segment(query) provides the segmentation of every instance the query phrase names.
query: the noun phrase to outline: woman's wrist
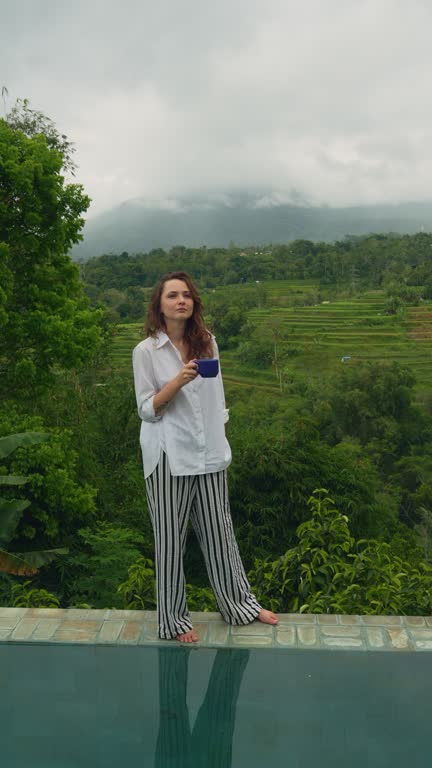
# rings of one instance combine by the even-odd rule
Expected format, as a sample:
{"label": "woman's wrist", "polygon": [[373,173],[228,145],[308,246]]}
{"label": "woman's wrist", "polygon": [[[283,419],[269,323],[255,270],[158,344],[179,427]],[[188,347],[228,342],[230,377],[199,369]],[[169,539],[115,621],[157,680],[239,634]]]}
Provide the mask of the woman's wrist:
{"label": "woman's wrist", "polygon": [[169,382],[155,395],[154,400],[154,409],[156,414],[163,409],[173,400],[175,396],[181,388],[181,383],[178,376],[177,376]]}

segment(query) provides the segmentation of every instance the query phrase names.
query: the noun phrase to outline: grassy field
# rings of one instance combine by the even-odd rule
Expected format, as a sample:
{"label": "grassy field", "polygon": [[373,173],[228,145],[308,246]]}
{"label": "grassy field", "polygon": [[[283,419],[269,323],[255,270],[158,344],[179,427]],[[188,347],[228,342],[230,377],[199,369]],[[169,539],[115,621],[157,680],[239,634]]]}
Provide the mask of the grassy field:
{"label": "grassy field", "polygon": [[[312,376],[319,376],[342,365],[355,365],[362,361],[395,361],[408,366],[414,373],[418,381],[417,392],[422,397],[432,384],[432,305],[423,305],[406,309],[404,316],[392,316],[384,313],[385,296],[378,292],[370,292],[349,300],[331,301],[312,306],[292,306],[292,297],[309,293],[318,287],[312,281],[275,281],[262,283],[267,293],[268,306],[264,309],[250,309],[247,317],[259,326],[277,320],[286,338],[287,348],[296,348],[297,356],[290,357],[287,365],[290,370]],[[234,349],[222,353],[222,369],[226,383],[235,386],[249,386],[275,392],[280,390],[273,370],[252,370],[239,363]],[[112,356],[113,367],[118,370],[130,370],[131,350],[142,337],[142,322],[118,326]],[[242,291],[242,286],[229,286],[218,289],[225,295],[232,297]],[[342,362],[343,356],[351,359]]]}

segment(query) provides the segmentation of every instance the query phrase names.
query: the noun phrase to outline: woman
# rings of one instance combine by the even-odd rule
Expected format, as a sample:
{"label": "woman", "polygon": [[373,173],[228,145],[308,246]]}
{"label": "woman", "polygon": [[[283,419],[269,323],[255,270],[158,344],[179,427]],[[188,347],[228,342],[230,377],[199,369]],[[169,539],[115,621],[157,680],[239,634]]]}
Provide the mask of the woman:
{"label": "woman", "polygon": [[148,504],[155,537],[155,550],[159,638],[175,638],[182,642],[196,642],[198,637],[192,625],[186,602],[183,560],[189,516],[204,555],[211,584],[223,618],[230,624],[246,624],[258,619],[265,623],[276,624],[278,620],[272,612],[262,609],[251,592],[240,557],[232,526],[227,489],[226,470],[231,461],[231,451],[225,436],[224,424],[228,419],[221,375],[204,379],[198,376],[196,359],[218,357],[218,349],[214,338],[204,325],[201,300],[189,275],[184,272],[173,272],[164,276],[154,290],[149,307],[146,326],[147,338],[136,346],[133,352],[134,378],[138,412],[142,420],[140,439],[142,451]]}

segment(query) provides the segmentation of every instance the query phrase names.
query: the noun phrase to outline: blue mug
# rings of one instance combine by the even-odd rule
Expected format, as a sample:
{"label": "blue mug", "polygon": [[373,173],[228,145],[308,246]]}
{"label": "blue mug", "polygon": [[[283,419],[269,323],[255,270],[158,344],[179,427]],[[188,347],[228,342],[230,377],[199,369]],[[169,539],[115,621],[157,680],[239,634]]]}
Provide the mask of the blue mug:
{"label": "blue mug", "polygon": [[219,362],[217,358],[213,359],[201,359],[195,360],[198,368],[198,373],[203,377],[208,378],[212,377],[216,377],[219,371]]}

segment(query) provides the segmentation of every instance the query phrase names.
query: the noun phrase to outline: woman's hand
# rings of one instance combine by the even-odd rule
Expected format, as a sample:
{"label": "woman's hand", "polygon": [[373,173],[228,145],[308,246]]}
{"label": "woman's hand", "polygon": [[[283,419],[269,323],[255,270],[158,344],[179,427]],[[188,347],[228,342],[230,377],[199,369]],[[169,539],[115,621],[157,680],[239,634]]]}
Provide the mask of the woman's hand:
{"label": "woman's hand", "polygon": [[176,379],[180,387],[182,387],[194,379],[195,379],[198,374],[198,367],[195,360],[192,360],[185,364],[184,364],[182,368],[176,377]]}
{"label": "woman's hand", "polygon": [[175,378],[168,382],[154,397],[153,404],[155,415],[160,415],[161,413],[175,397],[182,387],[194,379],[195,379],[198,373],[198,367],[195,359],[185,364]]}

